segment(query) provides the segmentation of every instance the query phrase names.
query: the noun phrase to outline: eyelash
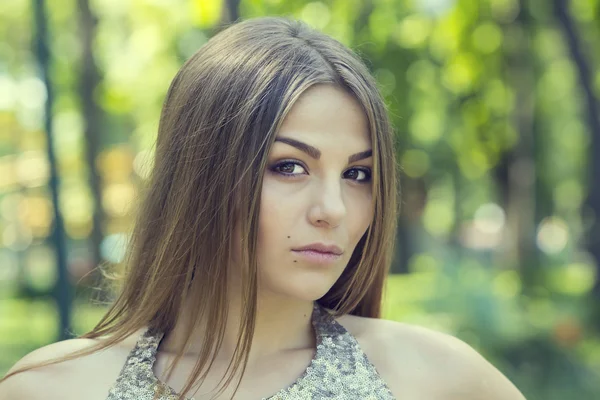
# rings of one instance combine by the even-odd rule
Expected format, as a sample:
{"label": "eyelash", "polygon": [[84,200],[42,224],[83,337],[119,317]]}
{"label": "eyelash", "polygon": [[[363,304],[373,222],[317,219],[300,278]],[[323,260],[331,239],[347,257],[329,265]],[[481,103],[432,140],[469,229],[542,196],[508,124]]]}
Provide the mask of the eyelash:
{"label": "eyelash", "polygon": [[[277,171],[277,168],[281,167],[281,166],[290,164],[294,165],[298,165],[302,167],[305,171],[307,168],[299,162],[290,160],[285,160],[276,164],[275,164],[268,169],[273,172],[282,176],[287,179],[289,178],[293,178],[296,176],[302,174],[297,174],[285,173]],[[358,183],[363,184],[369,183],[371,180],[371,171],[369,168],[361,167],[354,167],[349,170],[355,170],[362,171],[367,176],[362,180],[351,179]]]}

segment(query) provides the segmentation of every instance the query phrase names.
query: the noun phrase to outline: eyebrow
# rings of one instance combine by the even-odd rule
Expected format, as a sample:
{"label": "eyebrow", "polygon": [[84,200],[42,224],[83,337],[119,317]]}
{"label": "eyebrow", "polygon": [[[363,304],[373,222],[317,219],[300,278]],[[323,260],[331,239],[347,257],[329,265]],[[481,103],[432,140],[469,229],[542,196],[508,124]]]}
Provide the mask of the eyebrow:
{"label": "eyebrow", "polygon": [[[286,137],[276,137],[275,142],[280,142],[285,143],[294,147],[304,152],[313,158],[319,160],[321,155],[321,151],[315,147],[312,146],[298,140]],[[352,163],[372,156],[372,150],[367,150],[348,156],[348,163]]]}

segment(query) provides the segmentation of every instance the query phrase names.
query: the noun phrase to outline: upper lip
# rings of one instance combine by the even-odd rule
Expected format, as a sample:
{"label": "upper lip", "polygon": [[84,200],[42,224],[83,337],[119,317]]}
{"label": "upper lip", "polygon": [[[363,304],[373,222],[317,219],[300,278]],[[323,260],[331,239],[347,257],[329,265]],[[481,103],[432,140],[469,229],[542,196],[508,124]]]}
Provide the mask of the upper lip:
{"label": "upper lip", "polygon": [[326,245],[323,243],[313,243],[302,247],[293,249],[294,250],[298,251],[305,250],[312,250],[324,253],[332,253],[338,255],[342,254],[343,252],[341,248],[335,245]]}

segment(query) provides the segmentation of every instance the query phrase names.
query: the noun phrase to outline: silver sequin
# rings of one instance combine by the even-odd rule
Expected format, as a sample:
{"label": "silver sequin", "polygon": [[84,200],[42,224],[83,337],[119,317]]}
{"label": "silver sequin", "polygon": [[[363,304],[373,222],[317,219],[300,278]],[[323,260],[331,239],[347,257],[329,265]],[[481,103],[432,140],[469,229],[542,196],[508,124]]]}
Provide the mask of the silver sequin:
{"label": "silver sequin", "polygon": [[[355,338],[322,307],[315,301],[312,316],[312,323],[316,331],[317,351],[309,366],[299,378],[291,385],[272,396],[261,400],[307,400],[311,399],[330,400],[362,399],[369,400],[394,400],[392,393],[363,352]],[[176,391],[158,379],[152,371],[157,349],[163,334],[146,331],[140,337],[129,355],[119,376],[110,391],[107,400],[154,400],[155,393],[159,393],[158,400],[174,400],[178,399]]]}

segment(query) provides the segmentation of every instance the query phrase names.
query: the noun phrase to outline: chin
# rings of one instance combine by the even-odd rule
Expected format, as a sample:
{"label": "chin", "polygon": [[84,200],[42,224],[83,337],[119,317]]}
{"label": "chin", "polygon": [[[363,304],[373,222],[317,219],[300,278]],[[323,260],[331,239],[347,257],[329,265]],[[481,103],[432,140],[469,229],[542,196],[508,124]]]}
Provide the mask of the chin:
{"label": "chin", "polygon": [[294,263],[288,266],[286,262],[264,264],[266,268],[259,269],[259,292],[270,293],[283,299],[294,299],[298,301],[315,301],[326,295],[337,281],[346,267],[347,259],[342,262],[337,265],[322,266],[322,267],[307,265],[300,263]]}
{"label": "chin", "polygon": [[313,302],[324,296],[331,288],[335,282],[323,279],[314,279],[310,282],[299,280],[300,279],[292,281],[291,278],[286,282],[282,282],[278,285],[269,285],[264,288],[268,292],[275,293],[277,296],[291,299],[298,301],[308,301]]}

